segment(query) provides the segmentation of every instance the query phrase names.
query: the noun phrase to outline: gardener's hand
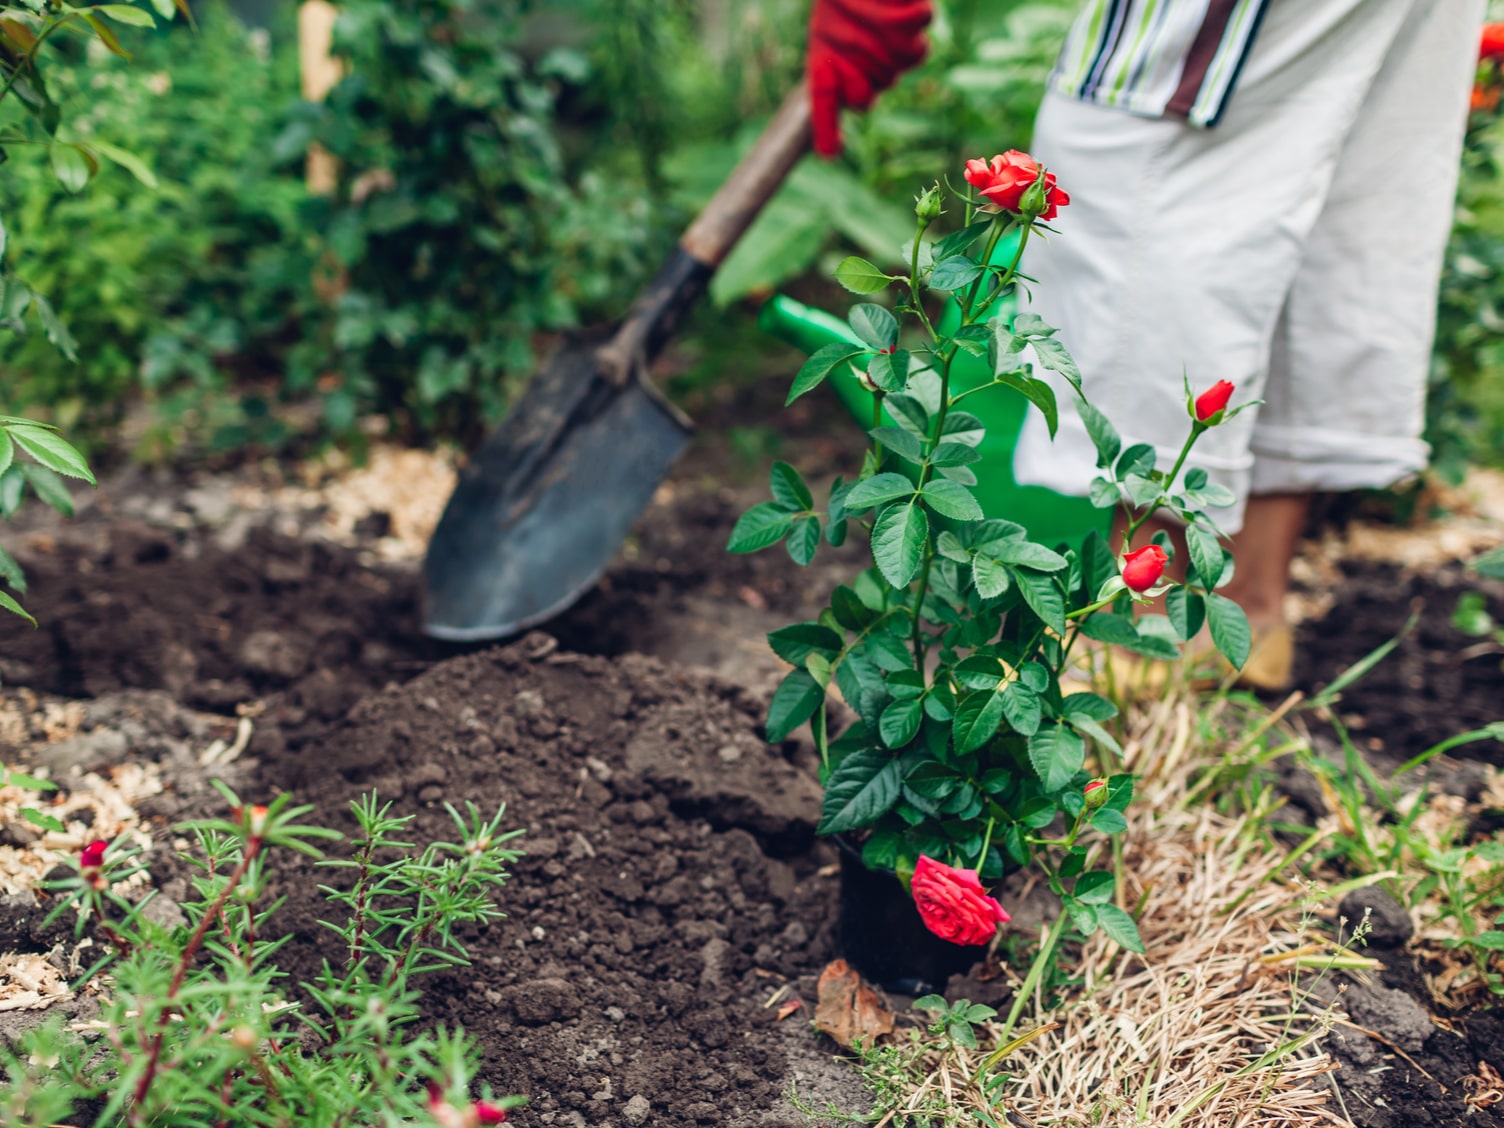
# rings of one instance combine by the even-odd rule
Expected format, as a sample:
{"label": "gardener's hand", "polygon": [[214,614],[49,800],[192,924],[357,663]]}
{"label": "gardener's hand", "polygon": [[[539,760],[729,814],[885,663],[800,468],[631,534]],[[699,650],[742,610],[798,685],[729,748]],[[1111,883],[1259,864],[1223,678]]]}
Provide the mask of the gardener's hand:
{"label": "gardener's hand", "polygon": [[843,108],[867,109],[877,94],[892,85],[898,76],[924,59],[927,47],[924,31],[934,14],[931,0],[815,0],[810,21],[807,64],[815,152],[828,157],[839,154],[842,147],[838,112]]}

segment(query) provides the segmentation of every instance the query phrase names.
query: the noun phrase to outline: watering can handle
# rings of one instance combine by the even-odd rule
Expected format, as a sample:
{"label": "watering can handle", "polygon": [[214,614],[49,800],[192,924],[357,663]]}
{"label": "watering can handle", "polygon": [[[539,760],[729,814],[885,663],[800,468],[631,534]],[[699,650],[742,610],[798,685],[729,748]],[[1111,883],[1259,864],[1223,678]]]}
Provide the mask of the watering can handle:
{"label": "watering can handle", "polygon": [[702,295],[712,275],[810,146],[811,130],[807,84],[801,81],[787,96],[762,134],[684,233],[675,252],[635,302],[613,337],[597,353],[601,369],[613,383],[624,386],[640,361],[651,359],[668,339],[689,307]]}

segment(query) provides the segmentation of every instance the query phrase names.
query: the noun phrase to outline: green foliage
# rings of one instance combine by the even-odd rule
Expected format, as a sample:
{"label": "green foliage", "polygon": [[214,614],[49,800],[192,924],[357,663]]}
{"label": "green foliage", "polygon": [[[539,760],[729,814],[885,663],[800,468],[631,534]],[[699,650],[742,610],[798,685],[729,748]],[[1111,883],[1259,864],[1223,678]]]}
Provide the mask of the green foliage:
{"label": "green foliage", "polygon": [[271,53],[264,33],[248,33],[225,9],[209,6],[196,29],[123,33],[133,56],[53,67],[51,89],[70,111],[70,129],[134,150],[151,184],[106,166],[84,192],[60,194],[42,152],[19,146],[0,176],[0,213],[8,218],[16,267],[38,291],[50,294],[76,346],[78,361],[38,338],[0,339],[0,361],[14,377],[6,392],[15,405],[41,405],[55,422],[101,426],[117,421],[130,392],[144,392],[156,406],[141,453],[161,453],[191,434],[229,444],[246,439],[247,411],[225,394],[231,379],[228,357],[249,368],[262,367],[277,335],[287,330],[299,292],[306,289],[314,259],[299,231],[299,206],[305,195],[299,169],[268,160],[269,142],[287,102],[296,95],[296,63],[291,53]]}
{"label": "green foliage", "polygon": [[281,136],[278,151],[291,155],[316,139],[343,162],[341,185],[335,197],[310,202],[305,221],[343,282],[331,310],[291,353],[286,380],[292,393],[311,391],[321,374],[332,373],[336,388],[325,397],[327,417],[334,426],[348,426],[362,409],[397,410],[421,426],[474,431],[477,420],[499,416],[518,378],[533,368],[535,334],[573,326],[584,311],[623,297],[622,280],[636,277],[646,250],[647,205],[640,193],[624,190],[608,154],[574,166],[567,164],[554,130],[555,98],[588,73],[588,60],[577,51],[559,46],[532,63],[518,50],[523,5],[517,0],[481,5],[475,0],[358,0],[341,5],[334,51],[347,62],[347,74],[321,107],[312,107]]}
{"label": "green foliage", "polygon": [[[340,835],[298,822],[311,808],[290,806],[285,795],[266,807],[247,807],[221,786],[232,806],[229,817],[185,825],[198,847],[187,859],[197,870],[185,925],[164,926],[116,891],[142,865],[126,842],[111,843],[98,867],[81,854],[79,875],[54,884],[60,903],[53,916],[77,910],[79,933],[91,925],[105,950],[78,985],[109,975],[96,1027],[79,1034],[54,1021],[0,1050],[0,1120],[17,1128],[40,1128],[63,1121],[82,1124],[85,1107],[96,1128],[143,1124],[172,1128],[215,1123],[345,1125],[476,1122],[467,1092],[479,1055],[465,1036],[418,1027],[420,995],[413,982],[423,971],[467,965],[460,932],[501,918],[493,900],[517,854],[504,845],[518,832],[500,833],[501,820],[452,810],[458,840],[417,848],[401,839],[411,817],[394,817],[372,794],[351,805],[361,831],[350,858],[322,863],[349,871],[343,888],[324,887],[342,952],[313,982],[301,984],[308,1003],[292,1003],[275,955],[285,941],[269,930],[280,902],[273,860],[288,850],[318,856],[317,842]],[[521,1103],[509,1097],[492,1108]]]}
{"label": "green foliage", "polygon": [[[93,474],[78,451],[59,435],[56,428],[33,420],[0,415],[0,522],[9,519],[17,511],[29,491],[46,504],[67,516],[73,514],[71,497],[60,476],[70,477],[94,484]],[[4,548],[0,546],[0,609],[20,616],[35,624],[35,619],[3,588],[8,587],[18,595],[24,595],[27,589],[24,574],[18,563]]]}

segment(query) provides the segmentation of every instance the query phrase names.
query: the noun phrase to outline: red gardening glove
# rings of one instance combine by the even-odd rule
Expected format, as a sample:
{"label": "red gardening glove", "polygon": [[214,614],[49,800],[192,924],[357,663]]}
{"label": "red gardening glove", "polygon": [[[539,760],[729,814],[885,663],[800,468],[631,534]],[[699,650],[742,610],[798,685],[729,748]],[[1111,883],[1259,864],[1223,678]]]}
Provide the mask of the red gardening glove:
{"label": "red gardening glove", "polygon": [[928,50],[924,30],[934,14],[931,0],[814,0],[809,29],[807,72],[810,90],[814,148],[821,156],[837,156],[842,148],[838,111],[843,108],[867,109],[879,91],[889,88],[904,71],[920,63]]}

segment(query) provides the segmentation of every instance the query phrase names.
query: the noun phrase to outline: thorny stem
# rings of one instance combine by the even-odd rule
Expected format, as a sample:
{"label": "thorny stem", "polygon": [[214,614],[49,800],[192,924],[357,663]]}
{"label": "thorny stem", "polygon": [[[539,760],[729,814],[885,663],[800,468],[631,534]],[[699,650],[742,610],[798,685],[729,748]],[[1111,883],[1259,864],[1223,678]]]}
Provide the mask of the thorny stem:
{"label": "thorny stem", "polygon": [[[1192,428],[1180,452],[1174,465],[1164,483],[1164,492],[1171,489],[1196,441],[1207,428],[1198,420],[1193,422]],[[1129,525],[1124,537],[1124,552],[1131,550],[1133,537],[1142,525],[1164,505],[1162,492],[1161,496]]]}

